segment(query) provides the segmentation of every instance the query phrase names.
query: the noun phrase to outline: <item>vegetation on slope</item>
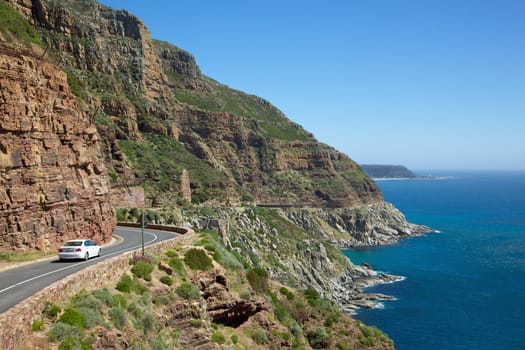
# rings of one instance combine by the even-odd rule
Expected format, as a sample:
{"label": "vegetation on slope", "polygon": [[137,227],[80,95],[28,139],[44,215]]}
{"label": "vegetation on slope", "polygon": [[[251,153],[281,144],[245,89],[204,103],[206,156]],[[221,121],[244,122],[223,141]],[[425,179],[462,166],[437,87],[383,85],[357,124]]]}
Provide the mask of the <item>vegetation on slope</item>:
{"label": "vegetation on slope", "polygon": [[221,172],[214,168],[207,162],[194,156],[179,142],[172,137],[144,132],[142,140],[120,140],[119,144],[139,178],[148,179],[148,189],[155,193],[172,193],[180,181],[180,175],[183,169],[187,169],[191,175],[192,183],[192,198],[196,204],[219,197],[223,192],[225,188],[234,186],[229,179]]}
{"label": "vegetation on slope", "polygon": [[40,340],[40,345],[62,349],[87,349],[100,346],[127,347],[146,349],[183,349],[205,344],[220,346],[227,345],[234,349],[392,349],[393,345],[390,339],[373,327],[367,327],[343,314],[334,303],[321,297],[314,290],[299,290],[285,287],[271,280],[264,269],[249,266],[221,243],[216,233],[205,231],[195,246],[176,246],[159,256],[141,257],[132,260],[129,272],[123,275],[116,285],[93,291],[83,291],[61,305],[48,304],[33,324],[34,338]]}
{"label": "vegetation on slope", "polygon": [[15,38],[27,44],[32,43],[40,45],[41,43],[40,35],[29,22],[8,4],[4,0],[0,0],[0,31],[8,40],[12,40]]}

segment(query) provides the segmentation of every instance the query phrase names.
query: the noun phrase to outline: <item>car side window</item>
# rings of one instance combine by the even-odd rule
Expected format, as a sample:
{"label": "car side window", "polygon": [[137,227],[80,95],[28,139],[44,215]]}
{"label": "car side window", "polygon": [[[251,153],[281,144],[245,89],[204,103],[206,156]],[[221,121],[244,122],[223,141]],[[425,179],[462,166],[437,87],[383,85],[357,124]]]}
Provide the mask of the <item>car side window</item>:
{"label": "car side window", "polygon": [[91,244],[91,242],[90,241],[86,241],[85,244],[85,246],[90,246]]}

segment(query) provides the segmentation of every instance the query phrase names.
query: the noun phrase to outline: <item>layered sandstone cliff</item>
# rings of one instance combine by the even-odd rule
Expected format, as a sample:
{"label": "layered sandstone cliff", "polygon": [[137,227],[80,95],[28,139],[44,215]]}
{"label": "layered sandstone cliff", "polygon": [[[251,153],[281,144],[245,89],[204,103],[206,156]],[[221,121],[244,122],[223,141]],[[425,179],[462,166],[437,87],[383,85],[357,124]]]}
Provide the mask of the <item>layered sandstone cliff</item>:
{"label": "layered sandstone cliff", "polygon": [[92,238],[102,244],[110,239],[115,223],[114,212],[109,202],[109,183],[101,152],[99,135],[89,116],[80,111],[76,98],[71,94],[66,74],[55,66],[35,57],[23,47],[0,39],[0,244],[1,251],[46,250],[53,249],[68,239],[83,237]]}
{"label": "layered sandstone cliff", "polygon": [[[69,80],[75,84],[75,93],[89,105],[104,144],[106,165],[111,175],[113,187],[131,187],[144,182],[149,189],[148,196],[161,198],[163,204],[170,205],[169,200],[182,199],[180,186],[183,169],[188,169],[194,202],[238,203],[246,201],[269,205],[339,207],[382,201],[381,194],[375,185],[350,158],[330,147],[319,143],[310,133],[291,121],[268,101],[230,88],[203,76],[192,55],[168,43],[152,40],[143,22],[127,11],[115,10],[93,1],[8,0],[40,31],[48,56],[52,56],[67,71]],[[157,164],[144,162],[144,158],[159,160]]]}

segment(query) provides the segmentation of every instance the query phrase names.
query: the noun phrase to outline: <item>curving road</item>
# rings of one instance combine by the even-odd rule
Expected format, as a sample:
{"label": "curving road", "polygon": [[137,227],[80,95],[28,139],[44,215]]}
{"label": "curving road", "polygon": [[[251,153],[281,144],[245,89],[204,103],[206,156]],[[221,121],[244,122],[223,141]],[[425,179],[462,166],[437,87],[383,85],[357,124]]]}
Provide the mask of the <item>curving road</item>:
{"label": "curving road", "polygon": [[[0,313],[4,312],[21,301],[49,285],[63,278],[88,266],[112,257],[141,247],[142,238],[140,228],[117,227],[114,232],[124,239],[116,244],[102,248],[101,257],[97,257],[86,261],[69,261],[61,262],[56,258],[11,269],[0,273]],[[178,234],[170,232],[157,230],[145,229],[144,234],[145,245],[165,240],[172,238]]]}

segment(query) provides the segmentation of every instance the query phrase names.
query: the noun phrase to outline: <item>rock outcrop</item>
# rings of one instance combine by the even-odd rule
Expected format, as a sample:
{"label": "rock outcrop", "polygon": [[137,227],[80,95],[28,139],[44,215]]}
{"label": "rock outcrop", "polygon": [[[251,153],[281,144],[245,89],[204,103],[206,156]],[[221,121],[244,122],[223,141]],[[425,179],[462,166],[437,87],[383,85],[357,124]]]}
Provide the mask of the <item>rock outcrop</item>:
{"label": "rock outcrop", "polygon": [[68,238],[89,237],[101,243],[107,242],[111,237],[115,224],[114,211],[109,201],[109,181],[100,148],[100,140],[97,130],[88,115],[80,111],[78,104],[68,85],[66,73],[38,58],[29,56],[27,49],[1,40],[0,47],[0,245],[1,251],[52,250]]}
{"label": "rock outcrop", "polygon": [[[357,266],[340,253],[340,248],[386,244],[392,244],[403,238],[420,235],[431,230],[427,227],[408,223],[402,214],[389,203],[378,203],[353,209],[349,208],[303,209],[295,208],[268,209],[232,208],[218,211],[215,216],[195,218],[191,223],[197,229],[213,229],[221,232],[222,240],[244,257],[251,264],[262,266],[269,271],[271,277],[286,285],[314,289],[320,294],[334,300],[349,312],[359,307],[372,307],[378,300],[389,297],[363,293],[364,288],[372,285],[400,280],[401,277],[376,272],[369,265]],[[219,230],[218,222],[223,222]]]}

